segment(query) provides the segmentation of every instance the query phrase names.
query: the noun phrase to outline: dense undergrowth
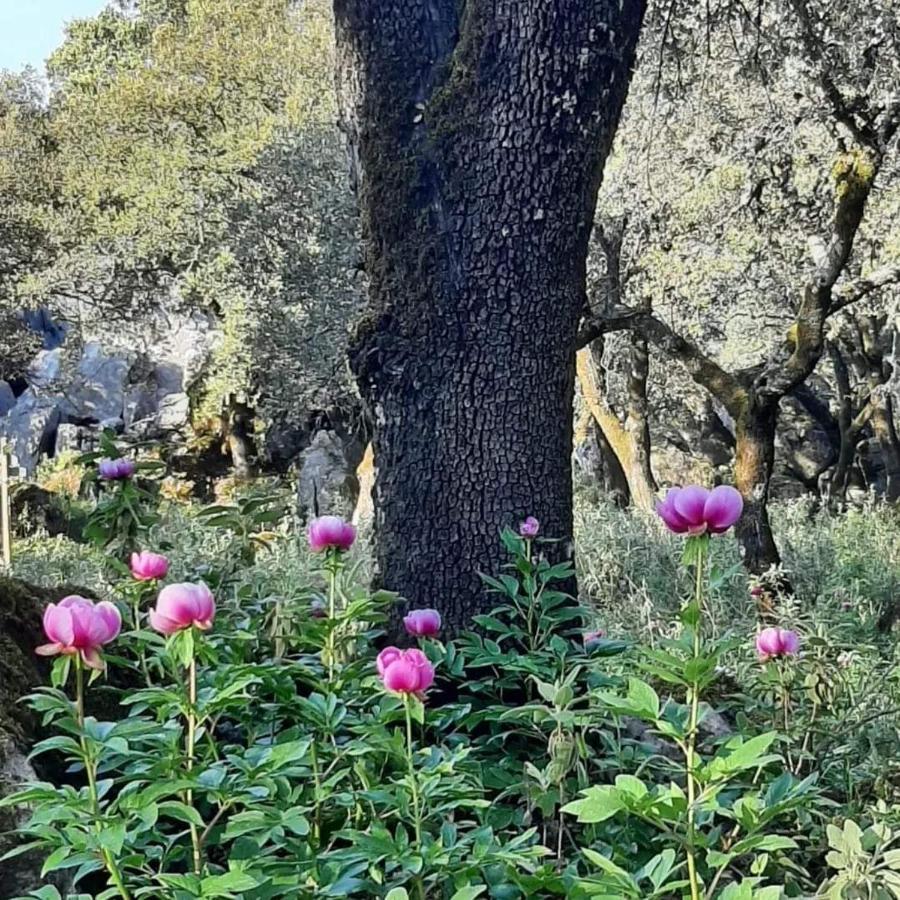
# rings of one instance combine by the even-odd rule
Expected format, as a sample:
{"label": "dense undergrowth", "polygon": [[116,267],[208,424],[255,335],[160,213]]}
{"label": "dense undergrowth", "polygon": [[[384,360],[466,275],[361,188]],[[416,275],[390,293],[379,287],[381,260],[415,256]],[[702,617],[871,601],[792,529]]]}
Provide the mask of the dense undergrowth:
{"label": "dense undergrowth", "polygon": [[[93,545],[35,537],[16,545],[16,574],[38,584],[78,583],[97,600],[112,601],[122,617],[121,635],[100,651],[134,686],[116,690],[69,655],[59,656],[52,685],[31,697],[52,733],[34,752],[70,758],[66,784],[38,784],[11,801],[31,805],[30,839],[47,854],[46,872],[78,876],[72,896],[128,897],[422,897],[461,900],[478,897],[741,898],[900,896],[900,852],[896,851],[900,690],[891,622],[900,546],[895,512],[875,506],[834,516],[803,501],[777,507],[775,520],[795,594],[787,598],[745,579],[731,535],[687,539],[667,533],[655,519],[593,503],[577,509],[579,605],[556,590],[569,573],[542,560],[541,539],[504,532],[510,567],[486,582],[497,607],[462,638],[409,637],[424,653],[436,679],[426,692],[397,690],[374,660],[387,608],[396,598],[368,593],[365,534],[351,548],[312,553],[276,485],[258,485],[211,509],[164,502],[128,478],[101,484],[86,510]],[[207,583],[215,599],[215,620],[161,634],[147,621],[160,585]],[[158,551],[169,559],[165,582],[135,579],[126,562],[135,549]],[[122,718],[100,723],[83,713],[78,691],[116,692]],[[759,656],[756,635],[770,625],[797,632],[801,652]],[[49,883],[37,897],[57,897]]]}

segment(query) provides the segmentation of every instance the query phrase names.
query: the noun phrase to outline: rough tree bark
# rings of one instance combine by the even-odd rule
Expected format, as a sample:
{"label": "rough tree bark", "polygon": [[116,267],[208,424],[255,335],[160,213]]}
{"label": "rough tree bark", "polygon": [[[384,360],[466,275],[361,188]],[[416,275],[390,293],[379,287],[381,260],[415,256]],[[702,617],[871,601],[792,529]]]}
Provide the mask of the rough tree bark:
{"label": "rough tree bark", "polygon": [[572,553],[571,460],[575,336],[584,301],[586,252],[601,172],[625,98],[645,4],[640,0],[335,0],[339,106],[354,158],[369,282],[369,307],[354,336],[350,362],[374,422],[377,580],[414,603],[438,606],[453,632],[486,605],[477,572],[496,570],[503,561],[497,532],[531,512],[541,519],[545,533],[561,539],[556,555]]}

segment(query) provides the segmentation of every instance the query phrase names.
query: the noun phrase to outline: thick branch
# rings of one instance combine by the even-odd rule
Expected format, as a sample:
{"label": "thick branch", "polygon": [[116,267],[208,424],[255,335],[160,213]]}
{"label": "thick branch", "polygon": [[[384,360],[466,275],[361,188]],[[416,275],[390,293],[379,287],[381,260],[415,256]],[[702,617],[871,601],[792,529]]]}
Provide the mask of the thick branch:
{"label": "thick branch", "polygon": [[723,368],[691,341],[676,333],[670,326],[647,311],[623,307],[618,307],[600,318],[589,320],[583,326],[578,336],[578,348],[583,347],[599,334],[632,329],[664,352],[667,356],[680,362],[696,382],[705,388],[723,404],[731,415],[736,418],[741,414],[746,403],[746,391],[737,378]]}

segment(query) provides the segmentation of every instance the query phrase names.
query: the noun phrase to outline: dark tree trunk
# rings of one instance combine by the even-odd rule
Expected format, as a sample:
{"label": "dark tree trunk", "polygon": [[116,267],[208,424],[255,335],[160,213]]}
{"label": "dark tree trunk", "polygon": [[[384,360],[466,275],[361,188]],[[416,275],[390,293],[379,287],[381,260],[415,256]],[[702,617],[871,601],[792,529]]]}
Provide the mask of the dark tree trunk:
{"label": "dark tree trunk", "polygon": [[497,533],[529,513],[540,517],[544,534],[562,539],[551,552],[559,557],[572,555],[572,409],[575,335],[584,303],[586,251],[600,176],[624,100],[644,6],[642,0],[433,0],[335,0],[341,110],[355,159],[370,291],[369,308],[352,341],[351,363],[374,423],[377,580],[414,603],[438,606],[453,633],[488,605],[477,573],[496,571],[504,561]]}
{"label": "dark tree trunk", "polygon": [[602,463],[601,475],[604,494],[618,507],[623,508],[628,506],[631,501],[631,493],[629,483],[615,450],[597,421],[592,420],[594,434]]}
{"label": "dark tree trunk", "polygon": [[755,405],[751,394],[745,410],[736,420],[735,484],[744,499],[744,512],[736,528],[745,567],[752,575],[764,575],[771,567],[780,565],[780,557],[768,515],[768,500],[771,477],[774,465],[777,416],[777,404]]}
{"label": "dark tree trunk", "polygon": [[853,392],[851,386],[849,369],[839,348],[834,342],[828,341],[827,347],[835,377],[836,391],[838,403],[838,421],[840,433],[840,443],[838,459],[830,478],[829,491],[831,498],[841,504],[845,501],[853,466],[856,456],[864,420],[854,415]]}

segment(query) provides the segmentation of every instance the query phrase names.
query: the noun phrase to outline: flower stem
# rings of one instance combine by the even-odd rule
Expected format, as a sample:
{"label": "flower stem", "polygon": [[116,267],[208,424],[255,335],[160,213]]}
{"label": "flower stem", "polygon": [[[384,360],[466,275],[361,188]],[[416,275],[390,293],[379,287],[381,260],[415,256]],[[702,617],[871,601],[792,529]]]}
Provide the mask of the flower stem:
{"label": "flower stem", "polygon": [[[197,689],[196,658],[193,654],[188,667],[188,699],[186,749],[187,773],[190,778],[194,766],[196,734],[196,711]],[[190,826],[194,874],[200,876],[202,869],[200,836],[196,824],[191,821]],[[188,806],[193,808],[193,792],[190,787],[186,793],[186,802]]]}
{"label": "flower stem", "polygon": [[313,834],[317,844],[321,844],[321,777],[318,762],[318,757],[316,745],[317,738],[317,734],[314,734],[310,747],[311,753],[311,763],[314,780],[314,819]]}
{"label": "flower stem", "polygon": [[[701,894],[695,854],[697,785],[695,772],[697,761],[696,750],[700,694],[698,682],[695,678],[688,686],[686,699],[689,706],[689,719],[685,745],[687,800],[687,821],[686,860],[692,900],[700,900]],[[705,545],[700,538],[697,548],[695,561],[696,571],[694,604],[696,608],[696,621],[692,628],[692,659],[698,659],[701,653],[701,631]]]}
{"label": "flower stem", "polygon": [[329,628],[327,642],[327,660],[329,681],[333,681],[335,665],[336,645],[336,585],[339,566],[339,558],[336,551],[329,551],[326,563],[326,569],[328,577]]}
{"label": "flower stem", "polygon": [[[404,707],[406,723],[406,746],[408,769],[408,776],[413,807],[415,841],[417,848],[421,849],[421,812],[418,788],[418,781],[413,756],[413,738],[412,734],[411,695],[404,694]],[[424,889],[420,876],[416,880],[419,897],[424,900]]]}
{"label": "flower stem", "polygon": [[528,608],[526,612],[528,638],[530,651],[535,651],[535,640],[533,619],[535,603],[534,576],[532,559],[533,555],[532,540],[526,537],[525,541],[526,555],[529,571],[527,578],[528,600]]}
{"label": "flower stem", "polygon": [[[75,656],[76,680],[76,716],[79,732],[79,740],[88,781],[91,810],[97,834],[101,834],[103,829],[99,821],[100,811],[97,783],[96,763],[89,747],[85,733],[84,696],[84,678],[83,663],[80,656]],[[116,861],[108,849],[101,848],[101,856],[109,874],[121,897],[125,900],[131,900]]]}

